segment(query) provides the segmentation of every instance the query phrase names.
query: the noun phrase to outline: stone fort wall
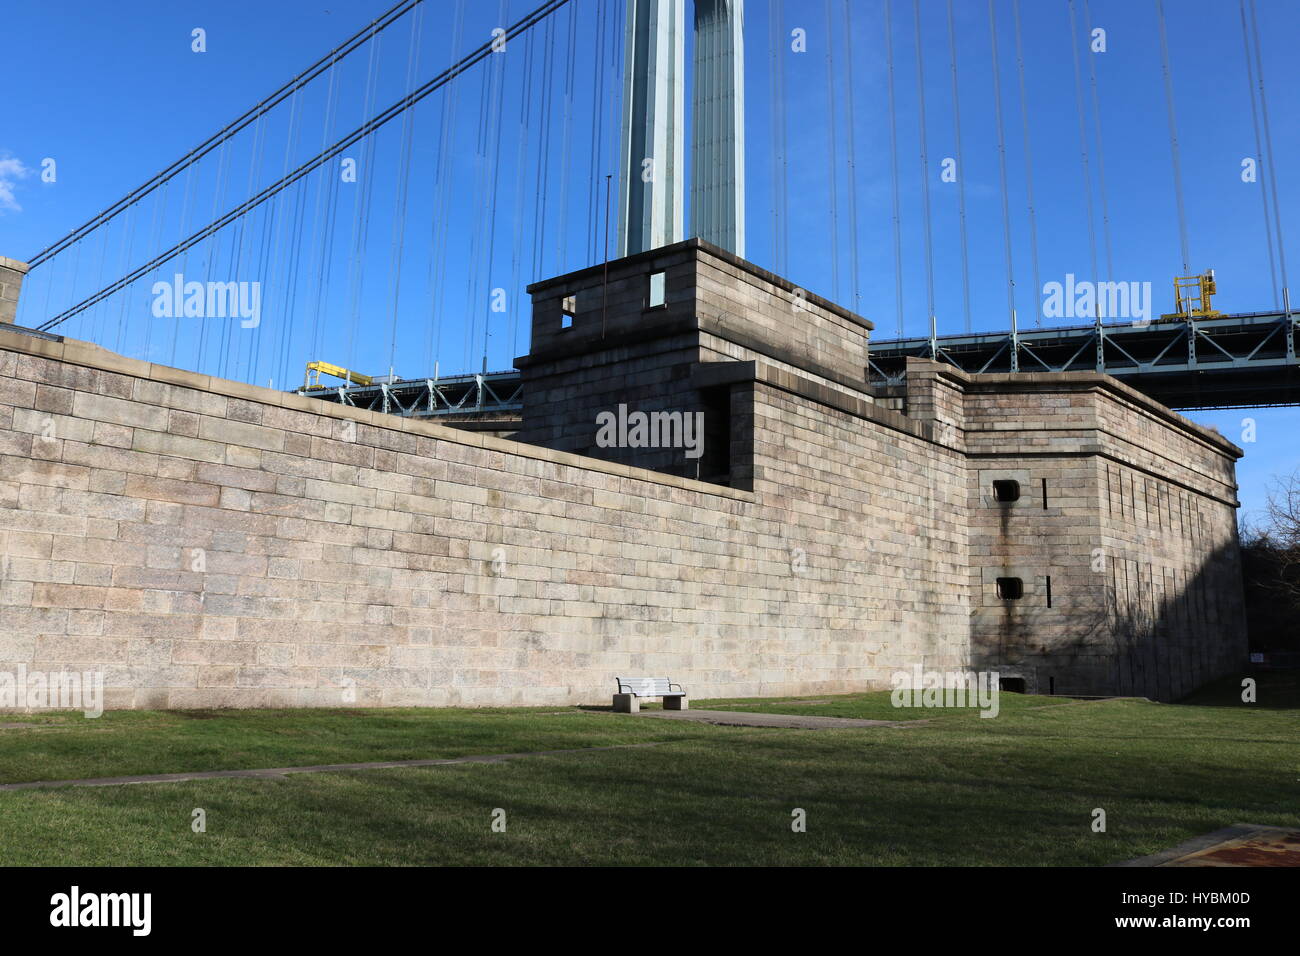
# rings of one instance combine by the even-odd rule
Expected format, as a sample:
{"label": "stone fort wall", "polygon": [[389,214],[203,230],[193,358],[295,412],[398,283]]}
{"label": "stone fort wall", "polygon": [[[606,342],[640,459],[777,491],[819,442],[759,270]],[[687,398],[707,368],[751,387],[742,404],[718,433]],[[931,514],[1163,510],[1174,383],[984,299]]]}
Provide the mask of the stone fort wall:
{"label": "stone fort wall", "polygon": [[[886,687],[896,670],[994,669],[1037,693],[1179,695],[1237,665],[1246,653],[1235,526],[1235,446],[1104,375],[972,375],[914,359],[903,390],[876,394],[865,383],[868,322],[697,240],[614,263],[607,297],[603,267],[535,285],[533,352],[524,362],[526,443],[367,411],[122,358],[92,345],[0,331],[0,669],[102,671],[108,707],[543,705],[604,702],[623,673],[667,675],[698,697],[826,694]],[[706,482],[683,474],[681,449],[592,449],[595,412],[632,396],[707,414],[713,451]],[[645,299],[652,274],[667,277],[662,307]],[[1016,484],[1015,500],[1000,501],[993,482]]]}
{"label": "stone fort wall", "polygon": [[[755,491],[733,489],[123,359],[89,344],[0,332],[0,550],[0,668],[102,670],[108,707],[179,707],[359,705],[554,704],[605,700],[622,672],[667,673],[697,696],[829,693],[879,686],[920,652],[936,663],[966,660],[964,534],[948,515],[965,491],[962,464],[898,415],[898,430],[869,431],[842,413],[761,385],[760,431],[791,422],[781,441],[760,443]],[[933,556],[913,546],[917,532],[951,546]],[[919,576],[934,581],[916,598],[893,600]]]}

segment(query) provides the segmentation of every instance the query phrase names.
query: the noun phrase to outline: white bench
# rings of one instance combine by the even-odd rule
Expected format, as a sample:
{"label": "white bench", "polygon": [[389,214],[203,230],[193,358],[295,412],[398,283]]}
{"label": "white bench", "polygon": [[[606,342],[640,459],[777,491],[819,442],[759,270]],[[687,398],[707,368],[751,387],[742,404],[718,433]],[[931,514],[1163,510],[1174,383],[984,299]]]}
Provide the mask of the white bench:
{"label": "white bench", "polygon": [[665,710],[688,710],[688,697],[680,685],[672,682],[667,678],[655,678],[649,677],[627,678],[617,678],[618,692],[613,697],[613,711],[620,713],[639,713],[639,699],[645,698],[661,697]]}

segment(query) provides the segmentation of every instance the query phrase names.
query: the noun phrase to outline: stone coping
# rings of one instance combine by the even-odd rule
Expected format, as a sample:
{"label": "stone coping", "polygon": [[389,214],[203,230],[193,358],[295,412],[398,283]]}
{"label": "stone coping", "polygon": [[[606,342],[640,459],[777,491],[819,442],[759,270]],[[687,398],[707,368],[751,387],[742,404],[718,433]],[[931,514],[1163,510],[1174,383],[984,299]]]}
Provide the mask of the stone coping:
{"label": "stone coping", "polygon": [[958,383],[967,391],[1003,391],[1065,390],[1068,386],[1100,388],[1120,396],[1192,436],[1238,459],[1244,456],[1245,451],[1218,432],[1198,424],[1110,375],[1093,371],[997,373],[969,373],[948,364],[920,358],[908,358],[907,363],[909,375],[913,368],[923,372],[932,372]]}
{"label": "stone coping", "polygon": [[2,256],[0,256],[0,267],[7,268],[25,274],[29,271],[30,266],[26,263]]}
{"label": "stone coping", "polygon": [[753,503],[759,499],[753,492],[563,452],[426,421],[362,409],[125,357],[89,342],[72,339],[52,341],[0,328],[0,350],[35,356],[248,401],[278,406],[337,419],[353,420],[381,428],[407,432],[455,444],[477,447],[510,455],[667,486],[694,493]]}
{"label": "stone coping", "polygon": [[525,288],[529,294],[588,278],[603,276],[607,266],[612,270],[689,250],[695,250],[720,260],[746,273],[791,293],[802,290],[804,299],[835,315],[850,321],[870,331],[874,329],[873,322],[783,277],[762,268],[749,261],[698,237],[693,237],[676,243],[591,266],[562,275],[534,282]]}

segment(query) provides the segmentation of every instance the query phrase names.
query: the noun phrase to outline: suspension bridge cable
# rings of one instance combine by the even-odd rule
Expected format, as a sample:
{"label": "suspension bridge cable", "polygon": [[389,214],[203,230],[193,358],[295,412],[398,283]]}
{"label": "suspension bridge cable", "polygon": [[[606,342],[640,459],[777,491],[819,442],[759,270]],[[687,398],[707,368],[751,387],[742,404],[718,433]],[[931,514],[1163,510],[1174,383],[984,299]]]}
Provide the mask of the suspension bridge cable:
{"label": "suspension bridge cable", "polygon": [[316,61],[285,84],[172,164],[85,223],[31,258],[28,262],[32,268],[42,263],[74,241],[109,221],[132,203],[139,200],[185,168],[225,142],[337,62],[343,59],[362,45],[373,35],[384,30],[424,0],[403,0],[347,40]]}
{"label": "suspension bridge cable", "polygon": [[[223,141],[218,154],[218,166],[214,188],[211,215],[216,216],[220,201],[226,188],[226,179],[230,158],[227,144]],[[211,281],[213,261],[219,249],[215,231],[204,237],[209,239],[205,250],[204,269],[205,279]],[[202,367],[203,358],[207,345],[207,318],[205,309],[204,315],[200,320],[198,343],[197,367]]]}
{"label": "suspension bridge cable", "polygon": [[1179,227],[1179,233],[1184,275],[1190,274],[1190,251],[1182,182],[1180,152],[1177,135],[1174,96],[1163,4],[1163,0],[1155,0],[1158,20],[1162,68],[1166,100],[1175,190]]}
{"label": "suspension bridge cable", "polygon": [[[161,202],[155,204],[154,220],[150,235],[150,247],[155,249],[162,240],[162,230],[165,218],[169,185],[164,185],[161,195]],[[145,360],[151,360],[153,313],[153,309],[148,309],[145,324],[144,348],[142,353]],[[75,289],[75,282],[70,284],[70,288]]]}
{"label": "suspension bridge cable", "polygon": [[[282,290],[284,268],[281,264],[281,257],[285,246],[282,240],[286,216],[281,215],[281,196],[277,197],[268,207],[269,212],[263,225],[263,250],[259,257],[258,281],[261,289]],[[295,93],[290,100],[290,116],[285,141],[282,175],[287,174],[294,148],[298,140],[300,116],[300,97]],[[263,334],[260,321],[249,337],[249,370],[247,380],[253,384],[258,383],[261,360],[261,345]],[[283,308],[277,312],[280,344],[276,349],[276,355],[281,350],[286,328],[293,318]],[[295,209],[299,203],[303,187],[302,183],[294,189]],[[294,215],[289,215],[289,227],[292,232]],[[278,281],[267,281],[270,275],[275,275]],[[296,242],[289,249],[291,259]],[[259,301],[259,306],[267,306],[267,301]]]}
{"label": "suspension bridge cable", "polygon": [[[1088,57],[1091,93],[1097,150],[1098,172],[1098,189],[1102,213],[1103,238],[1107,269],[1106,275],[1108,280],[1113,280],[1114,270],[1107,189],[1106,184],[1102,119],[1097,79],[1096,58],[1091,52]],[[1083,0],[1085,24],[1085,30],[1089,38],[1093,35],[1089,0]]]}
{"label": "suspension bridge cable", "polygon": [[1026,87],[1019,0],[1012,0],[1015,40],[1025,162],[1027,207],[1030,232],[1031,261],[1035,302],[1035,320],[1037,325],[1042,325],[1042,309],[1038,306],[1039,298],[1043,293],[1040,277],[1038,239],[1034,193],[1029,111]]}
{"label": "suspension bridge cable", "polygon": [[[430,299],[431,319],[426,368],[434,368],[436,377],[442,341],[442,315],[444,302],[446,267],[445,254],[450,216],[448,212],[451,202],[451,186],[455,176],[449,171],[453,164],[450,158],[449,145],[455,133],[460,84],[450,86],[444,98],[437,170],[438,195],[433,218],[433,253],[430,263]],[[451,56],[459,49],[464,25],[466,0],[459,0],[451,40]]]}
{"label": "suspension bridge cable", "polygon": [[1242,43],[1245,48],[1245,90],[1251,99],[1251,124],[1255,129],[1255,152],[1260,180],[1260,197],[1264,211],[1264,240],[1269,252],[1269,277],[1273,284],[1273,307],[1282,310],[1282,300],[1278,294],[1278,266],[1273,253],[1273,216],[1269,210],[1269,190],[1265,176],[1271,176],[1272,169],[1266,169],[1264,155],[1264,146],[1260,139],[1260,111],[1256,102],[1255,87],[1255,68],[1251,61],[1251,35],[1245,24],[1245,0],[1239,0],[1242,11]]}
{"label": "suspension bridge cable", "polygon": [[[324,193],[323,205],[319,205],[313,219],[313,229],[320,231],[321,242],[317,263],[312,309],[313,321],[310,360],[319,360],[327,321],[324,317],[332,308],[333,298],[329,293],[333,278],[333,254],[339,209],[338,195],[342,177],[341,169],[332,165],[320,167],[319,175],[320,191]],[[337,119],[338,97],[332,97],[327,105],[325,122],[322,129],[322,148],[328,145],[328,139]],[[334,92],[335,77],[332,72],[330,92]]]}
{"label": "suspension bridge cable", "polygon": [[[488,268],[489,290],[497,288],[491,285],[495,268],[499,190],[501,166],[501,146],[505,107],[504,94],[506,83],[506,62],[503,55],[499,71],[494,119],[491,126],[493,142],[493,152],[490,168],[492,172],[492,200],[489,212],[490,220],[488,248]],[[484,331],[482,361],[482,371],[486,373],[492,312],[490,308],[484,312]],[[499,22],[503,22],[507,13],[507,0],[501,0]]]}
{"label": "suspension bridge cable", "polygon": [[[397,192],[395,199],[396,209],[393,244],[393,302],[390,329],[390,346],[389,365],[391,369],[396,361],[397,333],[408,206],[410,193],[409,188],[414,136],[414,123],[415,111],[405,112],[403,119],[401,158]],[[409,93],[414,88],[419,64],[419,46],[423,28],[422,13],[418,13],[412,22],[410,45],[408,49],[407,79],[406,88]]]}
{"label": "suspension bridge cable", "polygon": [[577,17],[574,6],[569,6],[569,26],[565,75],[564,110],[561,163],[561,193],[559,215],[559,259],[557,273],[563,273],[568,270],[569,220],[569,175],[572,138],[573,99],[577,43],[576,38]]}
{"label": "suspension bridge cable", "polygon": [[[346,345],[344,351],[348,368],[356,368],[355,337],[360,318],[361,302],[364,283],[363,252],[367,243],[369,218],[374,183],[377,178],[375,157],[377,137],[366,138],[358,175],[354,209],[352,238],[353,250],[349,265],[347,325]],[[370,47],[370,62],[363,104],[363,115],[370,112],[377,93],[380,55],[382,47],[382,39],[377,37]]]}
{"label": "suspension bridge cable", "polygon": [[[285,178],[271,184],[215,221],[99,292],[41,325],[39,330],[46,331],[133,282],[196,243],[206,238],[302,178],[428,95],[457,77],[491,53],[493,41],[489,41],[423,85],[412,94],[398,101],[312,159],[307,161]],[[546,16],[568,3],[571,0],[548,0],[507,30],[505,37],[509,39],[530,28]]]}
{"label": "suspension bridge cable", "polygon": [[834,32],[832,20],[832,0],[825,0],[825,59],[827,76],[826,93],[828,120],[829,150],[827,156],[829,175],[830,214],[831,224],[831,248],[832,286],[834,298],[840,300],[840,276],[839,263],[840,257],[837,162],[837,116],[835,91],[837,79],[834,66]]}
{"label": "suspension bridge cable", "polygon": [[[587,211],[587,263],[601,261],[604,257],[597,259],[597,192],[599,157],[599,148],[602,141],[600,126],[603,122],[603,116],[604,48],[601,40],[604,30],[604,20],[607,4],[600,4],[597,8],[594,31],[594,44],[598,54],[592,58],[593,69],[592,84],[593,106],[596,122],[592,123],[590,143],[589,180]],[[632,171],[627,171],[625,175],[633,175]]]}
{"label": "suspension bridge cable", "polygon": [[[259,117],[254,128],[253,148],[250,152],[249,174],[245,194],[252,193],[256,179],[256,171],[261,167],[266,143],[266,123],[264,117]],[[249,220],[241,217],[232,239],[232,262],[231,275],[238,275],[244,259],[244,246],[249,227]],[[217,364],[221,371],[221,377],[229,378],[229,355],[233,330],[228,323],[218,327],[218,336],[221,346]]]}
{"label": "suspension bridge cable", "polygon": [[861,310],[859,273],[860,269],[858,221],[855,120],[852,32],[849,0],[843,0],[844,39],[846,48],[846,98],[848,153],[848,176],[850,223],[851,287],[855,312]]}
{"label": "suspension bridge cable", "polygon": [[782,29],[778,9],[779,0],[769,0],[769,106],[769,132],[771,140],[771,160],[772,164],[770,200],[771,256],[774,271],[780,272],[780,243],[779,238],[777,168],[779,161],[778,121],[777,116],[779,94],[777,72],[783,52]]}
{"label": "suspension bridge cable", "polygon": [[775,172],[776,182],[776,205],[778,245],[777,264],[780,274],[787,274],[789,261],[788,158],[785,79],[785,64],[788,48],[784,25],[784,0],[772,0],[773,14],[777,35],[775,45],[777,54],[775,67],[776,77],[775,114],[774,118],[775,126],[777,167]]}
{"label": "suspension bridge cable", "polygon": [[1272,143],[1261,47],[1258,31],[1255,0],[1250,0],[1250,11],[1251,27],[1255,49],[1256,73],[1260,97],[1260,109],[1263,123],[1264,141],[1267,152],[1265,167],[1273,202],[1274,214],[1274,227],[1276,232],[1279,269],[1282,287],[1284,304],[1289,302],[1289,289],[1282,229],[1282,219],[1277,190],[1276,168]]}
{"label": "suspension bridge cable", "polygon": [[272,370],[278,373],[282,383],[288,382],[289,356],[298,327],[297,316],[297,294],[302,272],[307,185],[305,181],[297,188],[292,231],[294,235],[294,241],[291,247],[285,296],[286,300],[277,351],[273,359]]}
{"label": "suspension bridge cable", "polygon": [[[482,243],[482,222],[483,206],[481,198],[474,211],[475,221],[469,243],[469,267],[466,271],[465,299],[466,305],[465,310],[470,320],[464,324],[464,350],[460,368],[470,368],[470,355],[477,327],[480,300],[478,293],[480,252]],[[497,69],[501,62],[499,57],[493,57],[483,75],[480,86],[479,113],[474,158],[475,183],[473,196],[482,198],[486,192],[486,157],[490,135],[490,107]]]}
{"label": "suspension bridge cable", "polygon": [[953,8],[953,0],[947,0],[949,48],[952,80],[955,145],[959,202],[959,227],[961,248],[965,323],[965,332],[970,333],[972,326],[971,293],[969,263],[969,249],[964,181],[965,171],[961,130],[960,105],[956,36]]}
{"label": "suspension bridge cable", "polygon": [[913,0],[914,14],[914,27],[917,67],[919,140],[923,212],[923,226],[926,257],[927,299],[927,317],[932,325],[936,318],[934,277],[933,235],[929,175],[923,46],[920,13],[920,0]]}
{"label": "suspension bridge cable", "polygon": [[[527,167],[527,152],[531,129],[531,120],[534,110],[533,93],[538,84],[534,83],[534,60],[541,59],[542,76],[537,112],[545,111],[548,62],[545,47],[540,58],[534,57],[533,36],[529,35],[525,42],[525,52],[520,88],[513,208],[511,232],[510,281],[507,290],[507,337],[511,350],[509,358],[514,359],[516,300],[523,297],[519,287],[521,244],[524,232],[524,174]],[[543,191],[541,183],[541,158],[543,150],[539,148],[535,179],[532,230],[535,250],[538,227],[536,216],[537,203]],[[549,32],[549,22],[544,33]]]}
{"label": "suspension bridge cable", "polygon": [[1014,268],[1008,193],[1008,184],[1000,77],[996,17],[993,0],[988,0],[991,46],[991,59],[995,106],[995,116],[999,162],[1003,218],[1009,319],[1014,322],[1015,310],[1015,293]]}
{"label": "suspension bridge cable", "polygon": [[[194,170],[199,167],[197,163],[190,166],[187,172],[182,210],[179,222],[181,234],[187,229],[190,219],[193,197],[191,193],[194,183]],[[168,361],[171,366],[175,365],[180,323],[173,322],[171,328],[171,341]],[[182,275],[187,270],[189,259],[189,251],[182,256],[181,267]]]}
{"label": "suspension bridge cable", "polygon": [[893,46],[892,9],[892,0],[885,0],[885,31],[887,62],[892,180],[896,307],[897,315],[897,338],[903,338],[904,317],[899,174],[898,162],[896,105]]}
{"label": "suspension bridge cable", "polygon": [[[1090,169],[1086,125],[1086,115],[1080,58],[1080,45],[1077,27],[1077,13],[1074,0],[1069,0],[1071,41],[1074,69],[1077,124],[1080,146],[1081,168],[1086,209],[1091,269],[1090,279],[1096,281],[1098,274],[1098,264],[1096,244],[1095,217],[1092,195],[1092,178]],[[1041,294],[1040,288],[1036,294]]]}

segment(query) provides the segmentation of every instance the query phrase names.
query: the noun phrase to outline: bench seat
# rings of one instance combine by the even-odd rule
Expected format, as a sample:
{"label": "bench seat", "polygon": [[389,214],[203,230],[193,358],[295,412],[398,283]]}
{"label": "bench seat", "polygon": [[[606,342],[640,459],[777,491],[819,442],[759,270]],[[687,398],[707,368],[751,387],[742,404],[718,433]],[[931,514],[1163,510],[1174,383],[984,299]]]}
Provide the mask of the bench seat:
{"label": "bench seat", "polygon": [[639,701],[643,698],[661,698],[665,710],[688,710],[688,698],[683,688],[665,677],[617,677],[618,692],[613,697],[613,711],[621,713],[639,713]]}

